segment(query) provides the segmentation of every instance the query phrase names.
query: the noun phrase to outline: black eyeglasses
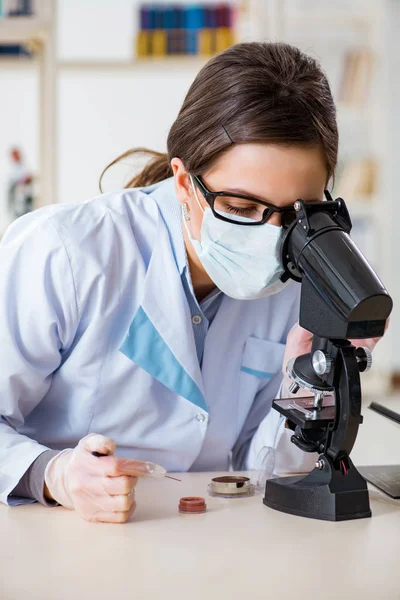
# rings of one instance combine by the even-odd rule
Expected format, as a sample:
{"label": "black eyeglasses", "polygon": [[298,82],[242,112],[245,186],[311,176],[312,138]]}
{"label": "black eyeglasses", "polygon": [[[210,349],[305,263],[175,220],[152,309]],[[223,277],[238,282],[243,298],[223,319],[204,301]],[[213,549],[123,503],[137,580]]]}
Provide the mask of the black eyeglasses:
{"label": "black eyeglasses", "polygon": [[275,212],[281,214],[281,223],[282,227],[287,228],[296,218],[296,212],[293,206],[281,208],[251,197],[221,191],[217,192],[210,192],[199,176],[191,174],[192,177],[211,209],[215,217],[221,220],[239,225],[250,226],[265,224]]}

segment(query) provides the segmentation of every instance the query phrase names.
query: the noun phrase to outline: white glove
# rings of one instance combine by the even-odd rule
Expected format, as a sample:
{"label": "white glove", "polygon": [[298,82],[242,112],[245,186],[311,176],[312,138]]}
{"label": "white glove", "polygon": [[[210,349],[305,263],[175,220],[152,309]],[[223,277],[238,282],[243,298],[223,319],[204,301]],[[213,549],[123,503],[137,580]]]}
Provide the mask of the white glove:
{"label": "white glove", "polygon": [[282,371],[284,376],[280,396],[283,398],[301,397],[313,395],[310,390],[302,389],[297,395],[289,392],[289,388],[292,382],[286,371],[286,367],[288,363],[292,358],[296,358],[301,355],[311,352],[312,340],[312,334],[303,328],[297,323],[289,332],[287,338],[285,351],[282,366]]}
{"label": "white glove", "polygon": [[[136,509],[135,496],[135,488],[138,476],[149,475],[164,475],[167,471],[158,465],[140,461],[112,456],[116,448],[114,441],[101,435],[92,433],[81,439],[76,448],[64,450],[50,460],[45,471],[45,495],[49,496],[65,507],[76,510],[85,520],[96,522],[125,523]],[[108,456],[96,457],[91,453],[96,452]]]}

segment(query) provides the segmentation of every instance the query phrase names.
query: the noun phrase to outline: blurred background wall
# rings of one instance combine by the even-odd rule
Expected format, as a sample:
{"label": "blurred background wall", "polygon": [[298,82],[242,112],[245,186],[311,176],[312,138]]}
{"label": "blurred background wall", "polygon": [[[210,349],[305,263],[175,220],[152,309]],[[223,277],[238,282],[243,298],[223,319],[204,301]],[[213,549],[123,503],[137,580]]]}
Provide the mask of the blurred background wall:
{"label": "blurred background wall", "polygon": [[[400,297],[400,276],[397,264],[397,201],[400,121],[399,112],[400,90],[400,2],[396,0],[214,0],[193,1],[183,0],[149,2],[136,0],[0,0],[0,94],[2,107],[0,117],[0,231],[15,217],[10,210],[10,186],[20,172],[27,173],[34,207],[53,202],[78,202],[97,194],[99,175],[108,162],[129,148],[139,145],[165,151],[167,134],[187,90],[195,75],[211,54],[235,41],[280,40],[294,44],[319,59],[328,75],[337,102],[340,131],[340,160],[334,193],[343,195],[349,205],[354,224],[353,236],[381,276],[396,302]],[[385,391],[400,372],[400,359],[394,342],[400,335],[400,315],[395,308],[389,333],[376,351],[376,366],[369,379],[370,390]],[[122,187],[133,166],[126,162],[108,173],[104,180],[105,192]],[[23,165],[17,170],[11,148],[20,149]]]}

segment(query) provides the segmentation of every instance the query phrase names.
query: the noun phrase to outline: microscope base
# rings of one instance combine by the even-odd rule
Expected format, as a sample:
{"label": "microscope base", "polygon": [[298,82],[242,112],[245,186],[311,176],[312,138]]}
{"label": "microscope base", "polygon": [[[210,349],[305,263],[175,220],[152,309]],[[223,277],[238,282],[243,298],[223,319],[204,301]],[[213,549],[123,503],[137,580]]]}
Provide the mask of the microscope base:
{"label": "microscope base", "polygon": [[262,502],[269,507],[287,513],[310,518],[332,521],[339,521],[370,517],[371,515],[367,486],[366,482],[348,458],[351,467],[346,475],[332,468],[331,461],[323,455],[325,466],[323,470],[315,469],[306,476],[285,477],[268,480],[266,484],[265,496]]}

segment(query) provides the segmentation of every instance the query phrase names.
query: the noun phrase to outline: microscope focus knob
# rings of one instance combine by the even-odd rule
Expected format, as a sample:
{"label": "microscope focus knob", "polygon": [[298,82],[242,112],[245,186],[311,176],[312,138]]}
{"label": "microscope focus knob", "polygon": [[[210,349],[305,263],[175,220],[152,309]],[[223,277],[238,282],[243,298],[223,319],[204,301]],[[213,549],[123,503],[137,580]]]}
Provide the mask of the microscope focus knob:
{"label": "microscope focus knob", "polygon": [[372,365],[372,354],[370,349],[366,347],[360,347],[356,349],[356,356],[358,365],[360,372],[365,372],[369,371]]}
{"label": "microscope focus knob", "polygon": [[312,360],[312,365],[314,370],[317,375],[321,376],[327,374],[331,371],[332,365],[332,361],[331,357],[321,350],[318,350],[313,353]]}
{"label": "microscope focus knob", "polygon": [[293,394],[298,394],[296,393],[300,390],[300,386],[295,382],[292,382],[290,386],[289,387],[289,392]]}

